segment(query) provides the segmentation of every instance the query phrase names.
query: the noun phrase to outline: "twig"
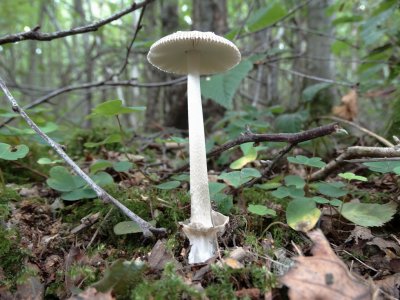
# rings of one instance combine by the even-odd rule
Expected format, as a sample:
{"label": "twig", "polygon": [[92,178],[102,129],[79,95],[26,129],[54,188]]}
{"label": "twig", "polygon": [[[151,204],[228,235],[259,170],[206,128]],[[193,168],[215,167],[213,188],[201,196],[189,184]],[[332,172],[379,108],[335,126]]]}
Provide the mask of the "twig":
{"label": "twig", "polygon": [[400,157],[400,149],[396,147],[369,147],[356,146],[348,148],[341,154],[335,159],[329,162],[326,166],[310,175],[310,181],[322,180],[338,169],[345,164],[347,160],[358,158],[366,157],[375,158],[383,158]]}
{"label": "twig", "polygon": [[355,83],[348,82],[338,81],[331,79],[324,78],[312,75],[305,74],[297,71],[283,68],[281,68],[271,64],[268,64],[269,66],[277,68],[282,71],[290,73],[294,75],[306,78],[311,79],[318,81],[323,82],[340,85],[351,87],[355,85]]}
{"label": "twig", "polygon": [[101,27],[126,15],[136,10],[141,8],[154,1],[155,0],[146,0],[139,3],[134,3],[129,7],[107,18],[98,21],[91,24],[74,28],[68,30],[64,30],[51,33],[46,33],[40,32],[40,26],[37,26],[30,31],[7,35],[0,38],[0,45],[10,43],[21,42],[19,41],[27,40],[50,41],[56,39],[74,35],[81,34],[89,32],[96,31]]}
{"label": "twig", "polygon": [[[46,95],[35,100],[28,105],[23,108],[28,109],[33,108],[54,98],[62,94],[67,93],[72,91],[88,89],[95,87],[110,86],[123,86],[145,88],[155,88],[163,86],[169,86],[183,83],[186,81],[186,77],[181,77],[176,79],[168,81],[163,82],[145,83],[139,83],[135,80],[115,81],[103,81],[87,83],[77,85],[73,85],[61,88],[53,91]],[[15,118],[9,118],[0,124],[0,128],[12,121]]]}
{"label": "twig", "polygon": [[213,149],[206,155],[210,157],[217,155],[233,147],[244,143],[251,142],[285,142],[293,144],[296,144],[333,133],[338,131],[339,127],[337,123],[333,123],[318,127],[308,130],[296,133],[289,133],[267,134],[257,134],[247,131],[241,136],[235,139]]}
{"label": "twig", "polygon": [[344,160],[344,162],[351,163],[356,163],[373,162],[381,162],[396,161],[400,161],[400,157],[395,157],[393,158],[370,158],[354,159],[350,159]]}
{"label": "twig", "polygon": [[[208,158],[218,155],[223,152],[229,149],[247,142],[285,142],[290,144],[294,146],[299,143],[313,139],[331,134],[338,131],[340,128],[337,123],[333,123],[326,125],[315,128],[301,132],[297,133],[289,133],[267,134],[257,134],[247,131],[237,138],[213,149],[206,154]],[[170,174],[179,173],[185,170],[189,167],[189,164],[185,164],[172,172]]]}
{"label": "twig", "polygon": [[110,79],[112,80],[114,76],[119,76],[125,69],[129,62],[129,57],[133,44],[136,39],[139,32],[142,28],[141,21],[142,23],[143,16],[145,11],[146,5],[144,5],[141,11],[139,18],[137,22],[135,31],[132,39],[129,46],[128,45],[127,51],[124,62],[122,66],[118,72],[112,75]]}
{"label": "twig", "polygon": [[355,123],[338,117],[331,116],[327,116],[325,117],[321,117],[318,119],[328,119],[333,121],[338,122],[344,123],[353,127],[373,137],[383,144],[388,147],[392,147],[395,145],[390,142],[383,137]]}
{"label": "twig", "polygon": [[110,195],[94,182],[65,152],[60,145],[55,142],[38,127],[19,105],[9,91],[1,77],[0,78],[0,88],[2,89],[11,105],[14,112],[19,113],[29,126],[31,128],[52,147],[67,164],[96,192],[97,196],[105,202],[110,202],[120,209],[125,215],[138,224],[143,231],[144,236],[151,237],[154,235],[165,235],[166,231],[164,228],[156,228],[152,225],[134,213],[116,199]]}

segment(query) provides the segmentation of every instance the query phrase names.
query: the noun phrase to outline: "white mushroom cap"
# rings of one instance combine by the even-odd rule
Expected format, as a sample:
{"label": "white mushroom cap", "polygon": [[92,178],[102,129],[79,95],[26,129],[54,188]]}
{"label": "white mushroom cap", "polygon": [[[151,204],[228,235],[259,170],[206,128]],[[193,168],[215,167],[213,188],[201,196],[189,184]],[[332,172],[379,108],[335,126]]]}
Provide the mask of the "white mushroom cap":
{"label": "white mushroom cap", "polygon": [[240,62],[241,55],[237,47],[230,41],[211,32],[189,31],[178,31],[176,33],[163,37],[152,45],[147,57],[150,63],[161,70],[166,72],[180,74],[188,74],[188,61],[185,56],[189,52],[197,52],[197,58],[198,74],[200,75],[220,73],[229,70]]}

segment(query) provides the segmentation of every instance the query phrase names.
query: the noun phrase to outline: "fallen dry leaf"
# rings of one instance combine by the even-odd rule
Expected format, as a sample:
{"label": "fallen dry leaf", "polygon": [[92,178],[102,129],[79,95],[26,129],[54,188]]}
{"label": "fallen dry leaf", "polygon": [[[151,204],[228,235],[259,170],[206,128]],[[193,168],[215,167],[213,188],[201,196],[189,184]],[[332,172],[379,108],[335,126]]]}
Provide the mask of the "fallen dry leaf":
{"label": "fallen dry leaf", "polygon": [[391,275],[381,280],[378,280],[374,282],[376,286],[382,290],[382,291],[396,299],[400,299],[400,273],[396,273],[396,274]]}
{"label": "fallen dry leaf", "polygon": [[24,281],[24,283],[18,285],[17,287],[17,291],[15,295],[15,299],[17,300],[21,299],[22,300],[39,300],[43,299],[44,295],[44,285],[41,283],[39,278],[33,276],[28,278]]}
{"label": "fallen dry leaf", "polygon": [[181,268],[180,264],[166,248],[166,240],[158,240],[157,242],[151,251],[150,256],[149,254],[148,262],[151,269],[158,270],[163,270],[165,266],[166,263],[171,262],[174,264],[177,269]]}
{"label": "fallen dry leaf", "polygon": [[248,289],[242,289],[235,292],[235,295],[240,298],[244,298],[245,297],[248,299],[260,299],[261,291],[257,288],[250,288]]}
{"label": "fallen dry leaf", "polygon": [[337,257],[320,229],[307,233],[314,244],[311,250],[313,256],[308,257],[302,256],[294,258],[296,264],[279,280],[289,288],[289,298],[292,300],[304,299],[313,300],[321,299],[328,300],[336,300],[357,299],[361,300],[372,299],[372,290],[370,286],[351,274],[344,263]]}
{"label": "fallen dry leaf", "polygon": [[341,100],[341,104],[333,107],[332,112],[334,115],[347,120],[351,121],[355,119],[357,117],[358,113],[358,97],[357,92],[355,88],[352,88],[347,94],[343,96]]}
{"label": "fallen dry leaf", "polygon": [[68,298],[68,300],[114,300],[115,298],[111,296],[111,291],[109,292],[104,293],[98,292],[95,288],[91,287],[89,287],[89,288],[75,296]]}

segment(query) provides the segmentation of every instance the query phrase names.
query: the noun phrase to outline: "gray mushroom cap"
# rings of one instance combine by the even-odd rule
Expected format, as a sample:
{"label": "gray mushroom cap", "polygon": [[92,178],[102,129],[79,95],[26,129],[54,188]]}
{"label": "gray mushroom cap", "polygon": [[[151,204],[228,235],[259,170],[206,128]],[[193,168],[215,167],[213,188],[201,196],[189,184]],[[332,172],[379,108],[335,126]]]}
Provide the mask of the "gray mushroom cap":
{"label": "gray mushroom cap", "polygon": [[186,57],[188,52],[197,52],[197,63],[199,75],[209,75],[223,72],[228,70],[240,63],[241,55],[237,47],[230,41],[211,32],[187,31],[179,31],[170,35],[163,37],[152,45],[147,56],[149,62],[156,67],[163,71],[183,75],[188,73],[188,61]]}

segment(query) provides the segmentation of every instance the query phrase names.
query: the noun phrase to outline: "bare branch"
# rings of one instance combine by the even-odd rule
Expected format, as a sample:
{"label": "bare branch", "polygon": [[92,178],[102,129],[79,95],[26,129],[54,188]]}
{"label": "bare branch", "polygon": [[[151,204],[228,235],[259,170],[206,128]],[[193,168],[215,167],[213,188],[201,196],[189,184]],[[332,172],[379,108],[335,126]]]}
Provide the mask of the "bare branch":
{"label": "bare branch", "polygon": [[338,131],[339,127],[337,123],[333,123],[326,125],[315,128],[301,132],[297,133],[289,133],[267,134],[257,134],[250,132],[246,132],[241,136],[235,139],[213,149],[207,154],[208,157],[215,156],[233,147],[244,143],[251,142],[286,142],[292,144],[297,144],[309,140],[324,136],[332,133]]}
{"label": "bare branch", "polygon": [[91,24],[74,28],[68,30],[64,30],[51,33],[44,33],[40,32],[40,26],[37,26],[30,31],[7,35],[0,38],[0,45],[4,44],[11,43],[19,42],[25,40],[52,41],[52,40],[69,36],[81,34],[89,32],[97,31],[101,27],[126,15],[136,10],[141,8],[154,1],[155,0],[146,0],[139,3],[134,3],[129,7],[117,13],[112,15],[108,18],[102,19]]}
{"label": "bare branch", "polygon": [[0,88],[2,89],[11,105],[13,111],[19,113],[21,116],[33,130],[49,144],[70,167],[96,192],[97,196],[105,202],[110,202],[117,207],[129,218],[138,224],[143,231],[144,236],[149,237],[153,236],[153,234],[158,235],[164,235],[166,232],[164,228],[156,228],[146,221],[134,213],[116,199],[110,195],[94,182],[66,153],[59,144],[55,142],[38,127],[19,105],[7,88],[1,77],[0,80]]}
{"label": "bare branch", "polygon": [[344,165],[349,160],[360,158],[390,158],[400,158],[400,149],[397,147],[367,147],[355,146],[348,148],[341,154],[335,159],[331,161],[323,168],[317,171],[310,176],[310,181],[322,180]]}
{"label": "bare branch", "polygon": [[[135,80],[115,81],[102,81],[69,86],[58,89],[51,92],[46,95],[35,100],[28,105],[23,108],[28,109],[35,107],[52,99],[62,94],[67,93],[72,91],[88,89],[96,87],[115,86],[140,87],[138,88],[155,88],[165,86],[169,86],[183,83],[186,81],[186,77],[181,77],[176,79],[168,81],[163,82],[145,83],[139,83]],[[0,128],[4,127],[7,124],[15,118],[10,118],[0,124]]]}
{"label": "bare branch", "polygon": [[326,117],[320,117],[320,119],[327,119],[347,124],[367,134],[376,139],[384,145],[388,147],[392,147],[395,145],[383,137],[353,122],[337,117],[332,116],[328,116]]}
{"label": "bare branch", "polygon": [[[283,149],[281,155],[282,156],[278,155],[279,159],[281,157],[289,151],[295,146],[300,143],[306,141],[331,134],[341,130],[337,123],[330,123],[332,124],[325,125],[301,132],[297,133],[289,133],[267,134],[257,134],[247,131],[237,138],[213,149],[206,154],[208,158],[218,155],[223,152],[236,146],[249,142],[285,142],[289,144],[287,148]],[[188,168],[190,164],[185,164],[172,172],[171,174],[182,172]]]}

